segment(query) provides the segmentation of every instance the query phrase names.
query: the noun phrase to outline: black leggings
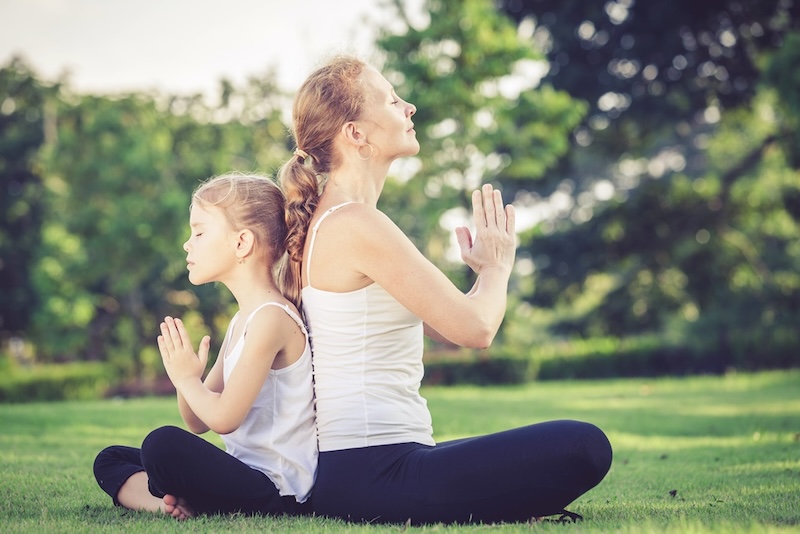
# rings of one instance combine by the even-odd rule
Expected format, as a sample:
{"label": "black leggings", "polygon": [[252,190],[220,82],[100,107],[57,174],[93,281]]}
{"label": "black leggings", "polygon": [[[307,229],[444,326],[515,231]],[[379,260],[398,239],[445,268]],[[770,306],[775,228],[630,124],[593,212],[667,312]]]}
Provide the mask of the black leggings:
{"label": "black leggings", "polygon": [[103,490],[111,496],[115,504],[119,505],[117,495],[124,482],[136,472],[147,471],[150,493],[157,497],[170,494],[184,499],[197,514],[222,514],[239,512],[250,515],[299,515],[311,512],[310,501],[299,505],[293,496],[280,496],[279,491],[267,475],[248,466],[218,447],[195,435],[176,427],[168,426],[154,430],[144,439],[141,449],[123,446],[111,446],[100,452],[94,461],[94,472],[96,480]]}
{"label": "black leggings", "polygon": [[603,432],[592,424],[563,420],[542,423],[489,435],[446,442],[433,446],[408,443],[324,452],[320,454],[313,506],[315,513],[352,521],[424,524],[432,523],[513,522],[559,513],[571,502],[600,482],[609,470],[612,458],[611,446]]}

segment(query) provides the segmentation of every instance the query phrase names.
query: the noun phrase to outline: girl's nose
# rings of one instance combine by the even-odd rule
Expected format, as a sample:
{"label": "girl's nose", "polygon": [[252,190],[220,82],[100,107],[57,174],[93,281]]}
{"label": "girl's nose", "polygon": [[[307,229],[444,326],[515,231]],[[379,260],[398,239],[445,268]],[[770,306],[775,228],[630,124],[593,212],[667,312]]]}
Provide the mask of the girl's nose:
{"label": "girl's nose", "polygon": [[184,251],[188,252],[189,250],[189,246],[188,248],[189,242],[189,240],[187,240],[183,245],[183,247]]}

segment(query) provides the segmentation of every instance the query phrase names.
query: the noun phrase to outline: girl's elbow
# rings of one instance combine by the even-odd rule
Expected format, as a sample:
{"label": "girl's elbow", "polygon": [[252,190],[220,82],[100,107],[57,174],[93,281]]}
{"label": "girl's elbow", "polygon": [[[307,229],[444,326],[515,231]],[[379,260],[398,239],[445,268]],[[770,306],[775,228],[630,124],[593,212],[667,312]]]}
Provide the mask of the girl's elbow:
{"label": "girl's elbow", "polygon": [[233,424],[226,421],[222,421],[209,426],[211,430],[220,435],[224,435],[229,434],[235,431],[240,426],[237,424]]}
{"label": "girl's elbow", "polygon": [[198,423],[188,423],[188,421],[186,425],[189,431],[197,435],[203,434],[209,430],[209,427],[204,424]]}
{"label": "girl's elbow", "polygon": [[240,419],[242,420],[228,416],[226,417],[222,417],[209,422],[209,428],[216,433],[222,435],[229,434],[238,429],[244,419]]}

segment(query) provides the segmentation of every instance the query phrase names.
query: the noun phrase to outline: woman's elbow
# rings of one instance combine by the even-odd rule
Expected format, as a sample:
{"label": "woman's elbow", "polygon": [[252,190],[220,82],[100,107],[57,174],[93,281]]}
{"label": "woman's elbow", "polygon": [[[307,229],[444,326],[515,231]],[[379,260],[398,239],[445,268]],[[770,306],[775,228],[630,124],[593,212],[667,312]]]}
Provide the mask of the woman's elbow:
{"label": "woman's elbow", "polygon": [[486,349],[490,347],[496,334],[496,329],[486,328],[481,328],[471,332],[464,346],[468,348],[481,349]]}

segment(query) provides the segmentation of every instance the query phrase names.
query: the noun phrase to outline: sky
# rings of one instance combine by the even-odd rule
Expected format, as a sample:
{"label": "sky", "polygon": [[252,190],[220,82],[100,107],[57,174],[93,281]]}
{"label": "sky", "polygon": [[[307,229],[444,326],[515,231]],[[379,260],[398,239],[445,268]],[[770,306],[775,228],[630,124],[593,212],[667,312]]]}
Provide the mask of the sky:
{"label": "sky", "polygon": [[369,62],[372,53],[377,20],[386,19],[388,11],[375,0],[0,0],[0,66],[5,65],[15,55],[21,55],[40,79],[53,81],[67,73],[70,87],[80,93],[104,94],[129,91],[157,90],[174,94],[214,94],[223,76],[236,84],[253,75],[262,75],[274,66],[280,86],[288,90],[296,89],[313,68],[334,52],[352,53]]}

